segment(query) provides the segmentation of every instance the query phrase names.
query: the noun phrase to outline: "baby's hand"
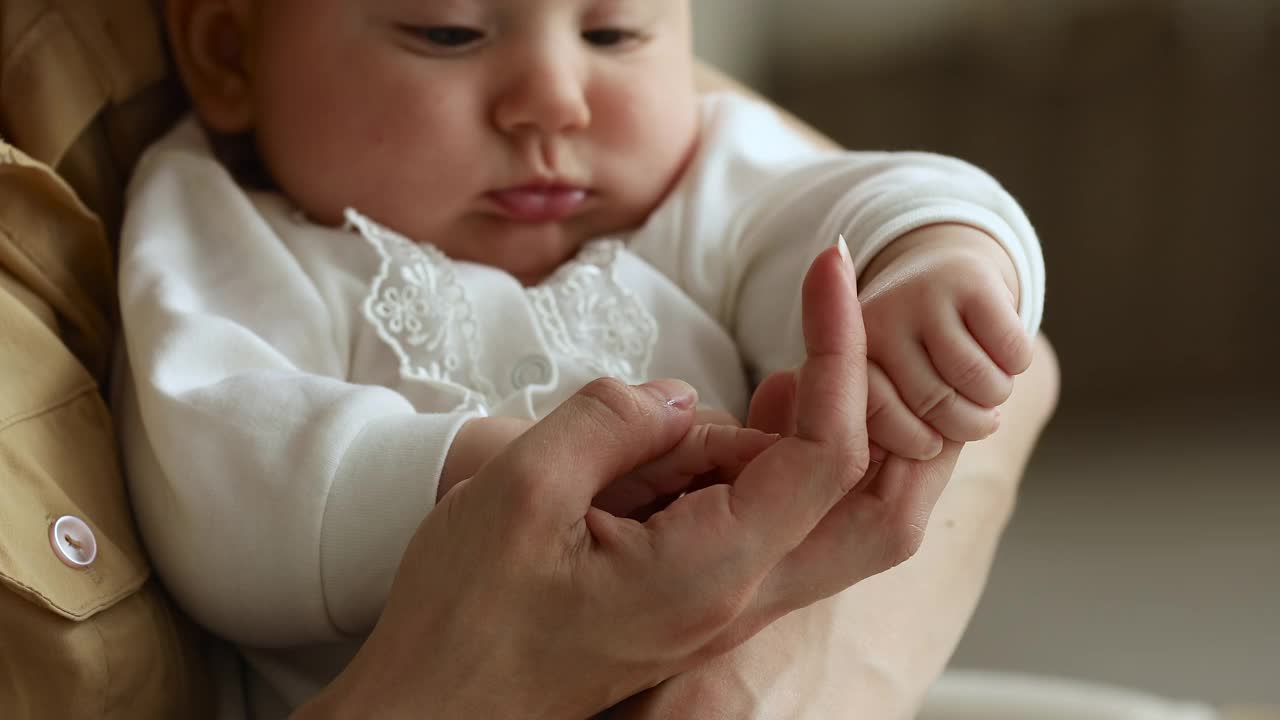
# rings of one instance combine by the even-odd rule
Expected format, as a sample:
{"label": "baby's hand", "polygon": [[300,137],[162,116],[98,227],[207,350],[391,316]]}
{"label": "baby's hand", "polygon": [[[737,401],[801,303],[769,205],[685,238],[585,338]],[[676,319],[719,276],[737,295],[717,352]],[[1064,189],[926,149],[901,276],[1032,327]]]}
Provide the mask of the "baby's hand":
{"label": "baby's hand", "polygon": [[1027,370],[1032,358],[1032,343],[1017,314],[1017,280],[1012,262],[996,241],[979,230],[961,225],[935,225],[915,231],[894,242],[863,274],[869,280],[860,293],[868,339],[869,376],[868,429],[872,443],[895,455],[927,460],[941,450],[943,438],[961,443],[986,438],[998,428],[998,407],[1010,397],[1013,377]]}

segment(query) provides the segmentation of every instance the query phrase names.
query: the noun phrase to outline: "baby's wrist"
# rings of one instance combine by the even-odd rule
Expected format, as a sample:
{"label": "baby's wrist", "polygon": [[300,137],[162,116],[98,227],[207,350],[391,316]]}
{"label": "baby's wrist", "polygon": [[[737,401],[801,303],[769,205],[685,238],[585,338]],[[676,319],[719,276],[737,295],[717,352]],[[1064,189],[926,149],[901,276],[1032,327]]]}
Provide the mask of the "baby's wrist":
{"label": "baby's wrist", "polygon": [[447,453],[437,491],[437,501],[443,498],[453,487],[475,474],[480,468],[533,425],[533,421],[527,419],[498,416],[469,419],[459,430]]}
{"label": "baby's wrist", "polygon": [[999,271],[1012,295],[1015,306],[1019,303],[1019,285],[1016,266],[1006,250],[994,237],[975,227],[958,223],[943,223],[919,228],[897,238],[876,255],[864,270],[859,280],[859,288],[868,287],[882,273],[900,264],[918,261],[922,256],[942,252],[962,251],[975,253],[990,261]]}

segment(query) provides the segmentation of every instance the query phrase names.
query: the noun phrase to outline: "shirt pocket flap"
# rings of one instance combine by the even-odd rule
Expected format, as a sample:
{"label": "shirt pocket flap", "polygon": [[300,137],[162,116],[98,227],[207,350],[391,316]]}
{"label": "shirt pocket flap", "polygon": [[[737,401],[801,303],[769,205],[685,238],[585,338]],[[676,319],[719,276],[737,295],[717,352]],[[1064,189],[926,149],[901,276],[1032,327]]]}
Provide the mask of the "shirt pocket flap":
{"label": "shirt pocket flap", "polygon": [[[0,291],[0,584],[33,602],[73,621],[89,618],[139,590],[149,575],[149,568],[135,530],[120,469],[110,418],[94,381],[54,333],[14,296]],[[54,534],[55,522],[64,517],[71,518]],[[81,567],[75,563],[87,558],[92,553],[92,561]]]}

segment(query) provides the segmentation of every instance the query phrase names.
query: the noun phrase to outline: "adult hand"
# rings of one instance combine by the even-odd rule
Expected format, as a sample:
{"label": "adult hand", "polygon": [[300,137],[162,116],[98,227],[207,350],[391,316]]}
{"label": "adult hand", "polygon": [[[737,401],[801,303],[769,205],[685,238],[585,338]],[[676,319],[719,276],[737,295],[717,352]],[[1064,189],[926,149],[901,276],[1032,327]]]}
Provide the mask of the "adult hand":
{"label": "adult hand", "polygon": [[[945,536],[956,548],[933,545],[935,557],[922,568],[913,561],[783,617],[737,647],[624,701],[605,716],[610,720],[742,720],[760,718],[908,717],[949,655],[982,586],[990,560],[990,550],[1003,525],[1002,502],[981,503],[962,495],[974,507],[967,513],[993,521]],[[852,493],[889,491],[904,514],[898,517],[904,537],[894,543],[900,557],[912,552],[925,527],[907,519],[918,513],[927,518],[935,493],[947,483],[959,454],[959,444],[948,442],[942,453],[927,462],[890,456]],[[891,554],[882,556],[886,566],[898,559]]]}
{"label": "adult hand", "polygon": [[901,512],[891,487],[852,493],[867,469],[865,345],[852,270],[833,249],[816,259],[804,288],[807,359],[789,388],[796,432],[770,446],[743,468],[733,485],[715,485],[686,494],[642,524],[592,507],[592,499],[616,478],[664,455],[679,443],[691,425],[696,398],[689,387],[669,380],[632,389],[610,380],[592,383],[524,435],[474,477],[450,492],[419,528],[408,548],[382,617],[355,660],[306,713],[341,715],[344,709],[363,717],[411,715],[429,711],[433,717],[585,717],[737,645],[780,616],[845,588],[901,559],[894,550],[915,534],[915,515]]}
{"label": "adult hand", "polygon": [[[927,487],[951,478],[933,510],[928,536],[917,554],[907,563],[780,619],[739,647],[624,702],[608,715],[609,720],[704,720],[761,718],[912,717],[950,657],[980,596],[998,544],[1013,507],[1017,489],[1038,437],[1056,406],[1060,372],[1050,344],[1040,336],[1031,369],[1019,377],[1012,398],[1001,408],[1007,421],[992,438],[967,445],[957,464],[949,449],[933,460],[917,463],[899,459],[886,460],[883,472],[903,472],[903,485]],[[766,410],[758,397],[757,413]]]}

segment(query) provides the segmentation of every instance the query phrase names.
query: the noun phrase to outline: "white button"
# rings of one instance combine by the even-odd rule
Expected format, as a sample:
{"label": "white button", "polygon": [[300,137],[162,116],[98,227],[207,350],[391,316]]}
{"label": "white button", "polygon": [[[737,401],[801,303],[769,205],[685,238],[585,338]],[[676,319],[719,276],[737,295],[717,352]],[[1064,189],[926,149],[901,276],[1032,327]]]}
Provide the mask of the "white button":
{"label": "white button", "polygon": [[53,549],[61,561],[73,568],[85,568],[95,560],[97,552],[96,538],[87,524],[78,517],[68,515],[58,518],[50,528],[50,540]]}
{"label": "white button", "polygon": [[524,358],[518,362],[512,371],[511,380],[512,386],[517,389],[522,389],[534,385],[542,385],[550,382],[552,375],[552,365],[549,359],[544,356],[532,355]]}

